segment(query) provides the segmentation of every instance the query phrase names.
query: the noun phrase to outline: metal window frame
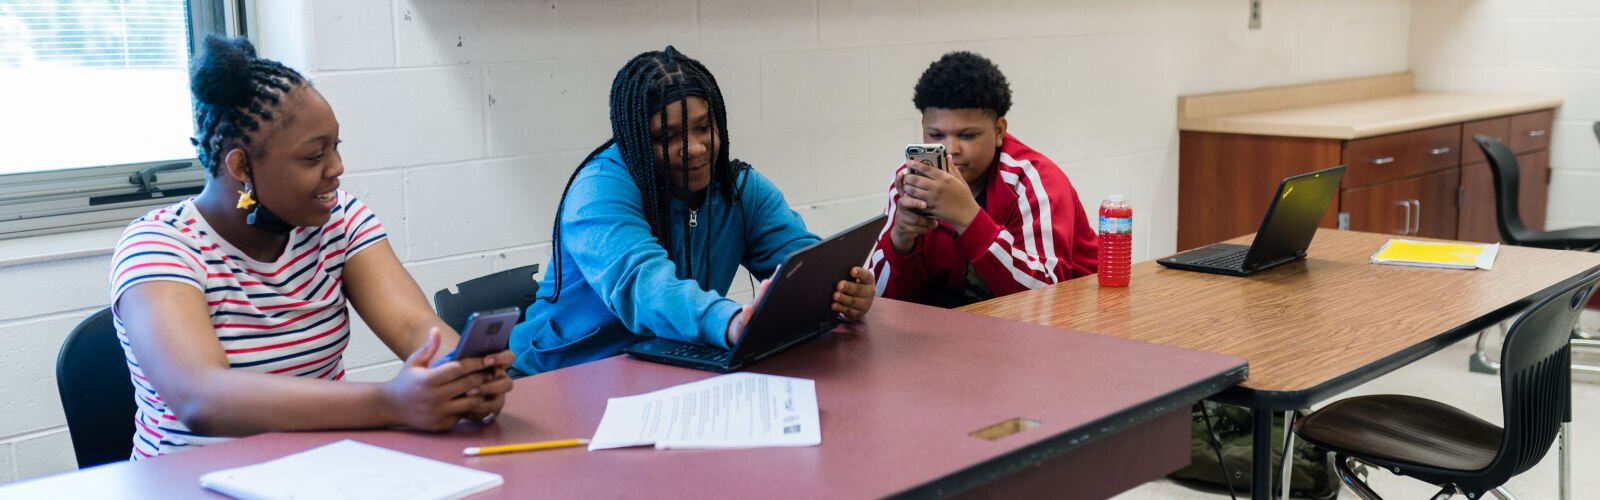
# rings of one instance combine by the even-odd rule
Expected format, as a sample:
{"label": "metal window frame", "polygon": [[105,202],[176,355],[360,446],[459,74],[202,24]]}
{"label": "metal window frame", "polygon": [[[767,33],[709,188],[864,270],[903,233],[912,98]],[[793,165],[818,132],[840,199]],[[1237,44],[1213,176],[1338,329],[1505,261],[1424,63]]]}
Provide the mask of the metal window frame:
{"label": "metal window frame", "polygon": [[[206,176],[194,157],[163,161],[147,162],[0,175],[0,240],[37,235],[123,225],[155,206],[173,203],[176,198],[196,193],[206,183]],[[190,31],[189,44],[190,54],[194,53],[197,41],[211,33],[255,38],[254,0],[187,0]]]}

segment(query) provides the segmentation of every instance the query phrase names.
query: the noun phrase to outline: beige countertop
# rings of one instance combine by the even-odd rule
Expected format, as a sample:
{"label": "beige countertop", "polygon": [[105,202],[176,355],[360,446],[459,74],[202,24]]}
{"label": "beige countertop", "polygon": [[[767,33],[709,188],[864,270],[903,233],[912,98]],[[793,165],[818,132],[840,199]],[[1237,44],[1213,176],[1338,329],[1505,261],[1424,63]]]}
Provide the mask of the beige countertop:
{"label": "beige countertop", "polygon": [[1438,93],[1408,93],[1402,94],[1271,110],[1205,117],[1179,117],[1178,128],[1185,131],[1194,131],[1335,139],[1356,139],[1498,116],[1555,108],[1562,104],[1562,98],[1545,96]]}

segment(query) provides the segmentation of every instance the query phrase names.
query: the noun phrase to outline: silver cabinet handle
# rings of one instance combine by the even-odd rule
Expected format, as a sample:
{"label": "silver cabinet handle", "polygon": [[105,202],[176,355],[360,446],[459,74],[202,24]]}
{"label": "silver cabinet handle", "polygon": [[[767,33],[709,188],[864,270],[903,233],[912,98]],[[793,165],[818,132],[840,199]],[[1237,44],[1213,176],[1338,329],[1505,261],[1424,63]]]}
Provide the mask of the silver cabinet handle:
{"label": "silver cabinet handle", "polygon": [[1452,149],[1449,147],[1441,147],[1437,148],[1430,149],[1430,155],[1441,155],[1449,153]]}
{"label": "silver cabinet handle", "polygon": [[1395,157],[1389,156],[1391,157],[1376,158],[1378,159],[1373,160],[1373,164],[1381,165],[1395,162]]}
{"label": "silver cabinet handle", "polygon": [[1420,200],[1413,199],[1409,201],[1415,206],[1415,210],[1413,212],[1415,220],[1415,224],[1412,228],[1409,234],[1415,235],[1420,233],[1420,221],[1421,205]]}
{"label": "silver cabinet handle", "polygon": [[1531,130],[1526,133],[1530,137],[1537,137],[1544,136],[1548,131],[1541,129],[1539,130]]}
{"label": "silver cabinet handle", "polygon": [[1401,200],[1396,203],[1401,204],[1405,209],[1405,215],[1401,229],[1399,229],[1397,234],[1404,235],[1410,234],[1410,227],[1412,219],[1412,208],[1409,200]]}

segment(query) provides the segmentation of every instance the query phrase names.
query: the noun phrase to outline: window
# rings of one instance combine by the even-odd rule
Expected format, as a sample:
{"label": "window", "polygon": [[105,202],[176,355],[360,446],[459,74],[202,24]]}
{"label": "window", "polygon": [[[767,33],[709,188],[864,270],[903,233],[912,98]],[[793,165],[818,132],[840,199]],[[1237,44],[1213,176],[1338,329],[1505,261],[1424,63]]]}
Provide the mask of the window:
{"label": "window", "polygon": [[122,224],[155,206],[199,192],[205,181],[188,138],[193,134],[187,68],[196,41],[207,33],[244,34],[246,2],[239,0],[0,0],[0,111],[0,210],[0,238]]}

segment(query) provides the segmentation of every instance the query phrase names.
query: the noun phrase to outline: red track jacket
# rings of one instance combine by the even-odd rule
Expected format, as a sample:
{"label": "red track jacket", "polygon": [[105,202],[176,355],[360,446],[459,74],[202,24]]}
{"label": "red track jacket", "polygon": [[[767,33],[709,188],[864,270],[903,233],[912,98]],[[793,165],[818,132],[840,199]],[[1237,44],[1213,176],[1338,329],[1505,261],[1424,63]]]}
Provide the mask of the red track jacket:
{"label": "red track jacket", "polygon": [[1098,235],[1093,231],[1077,193],[1062,170],[1048,158],[1007,134],[986,192],[985,204],[964,233],[958,236],[952,227],[944,222],[920,237],[909,255],[900,256],[893,249],[889,234],[900,193],[891,181],[887,211],[890,217],[870,257],[869,264],[877,277],[878,295],[901,300],[918,301],[934,286],[956,291],[964,287],[968,262],[996,297],[1044,286],[1097,272]]}

